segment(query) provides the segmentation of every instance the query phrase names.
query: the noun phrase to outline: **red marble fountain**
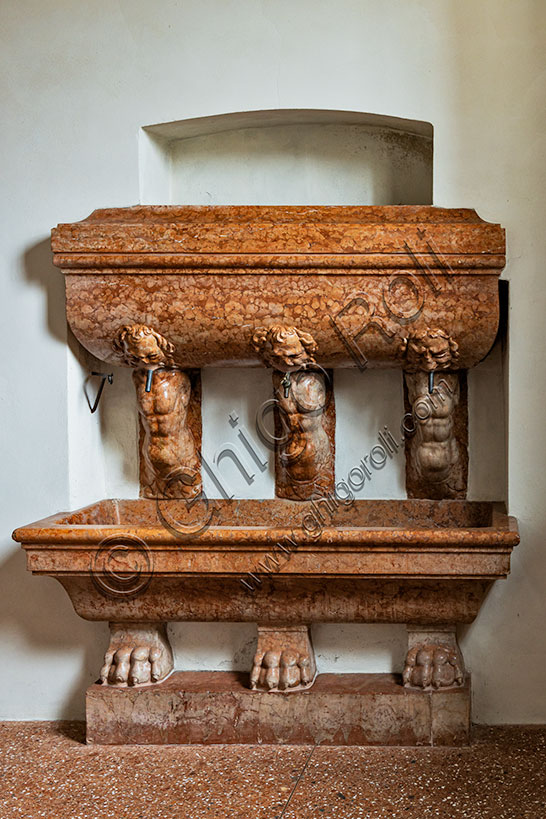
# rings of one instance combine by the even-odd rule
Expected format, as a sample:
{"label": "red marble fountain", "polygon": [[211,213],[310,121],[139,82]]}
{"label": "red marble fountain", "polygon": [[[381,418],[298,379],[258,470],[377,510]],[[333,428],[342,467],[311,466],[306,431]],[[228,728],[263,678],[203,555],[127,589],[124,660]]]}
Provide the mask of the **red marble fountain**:
{"label": "red marble fountain", "polygon": [[[58,225],[51,236],[55,263],[65,274],[68,323],[81,344],[103,362],[132,367],[140,422],[140,500],[105,499],[77,511],[62,512],[16,530],[32,573],[56,577],[66,590],[77,613],[86,619],[109,621],[111,636],[99,678],[87,691],[87,740],[91,743],[275,743],[453,745],[469,741],[471,680],[456,640],[456,625],[473,621],[492,582],[508,575],[511,550],[519,541],[516,522],[499,502],[466,501],[468,465],[466,371],[487,356],[496,336],[499,318],[498,277],[505,263],[504,230],[482,220],[472,210],[425,207],[162,207],[100,209],[80,223]],[[270,410],[274,418],[276,496],[275,500],[216,500],[207,498],[201,483],[200,367],[270,367],[272,374]],[[335,475],[335,368],[396,367],[403,371],[406,414],[401,420],[406,459],[407,500],[355,500],[343,476]],[[408,650],[401,674],[319,674],[309,627],[319,622],[398,623],[407,625]],[[243,621],[257,623],[257,650],[248,673],[175,671],[167,627],[170,621]],[[377,450],[400,445],[387,432]]]}

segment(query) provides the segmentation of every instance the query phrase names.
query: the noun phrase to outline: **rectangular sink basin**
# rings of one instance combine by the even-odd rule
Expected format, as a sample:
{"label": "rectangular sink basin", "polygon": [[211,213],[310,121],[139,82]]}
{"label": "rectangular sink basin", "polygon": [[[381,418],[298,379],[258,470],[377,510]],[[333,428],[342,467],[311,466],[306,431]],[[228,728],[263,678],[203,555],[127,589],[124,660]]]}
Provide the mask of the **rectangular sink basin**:
{"label": "rectangular sink basin", "polygon": [[[189,514],[183,501],[103,500],[75,512],[58,514],[16,530],[12,536],[24,546],[31,572],[53,576],[65,586],[78,613],[89,619],[230,620],[283,619],[283,604],[298,610],[304,621],[443,622],[447,603],[451,620],[472,621],[491,582],[508,574],[511,549],[520,541],[515,519],[506,515],[503,504],[486,502],[409,500],[360,500],[327,508],[325,501],[300,503],[281,500],[214,500]],[[108,589],[108,573],[136,574],[140,584],[134,589]],[[202,530],[188,534],[189,527]]]}
{"label": "rectangular sink basin", "polygon": [[[394,336],[405,336],[410,315],[414,332],[440,326],[458,345],[460,369],[472,367],[488,353],[496,336],[499,316],[498,278],[505,263],[505,236],[501,226],[483,221],[473,210],[418,206],[354,206],[346,207],[284,206],[141,206],[99,209],[81,222],[60,225],[51,232],[54,263],[65,273],[67,319],[79,343],[101,360],[117,365],[124,363],[112,343],[122,325],[147,324],[174,344],[173,359],[180,368],[210,366],[260,366],[251,338],[257,328],[275,323],[281,315],[284,324],[311,333],[318,346],[317,360],[324,368],[355,366],[354,343],[361,347],[369,366],[400,366]],[[426,310],[420,302],[426,295]]]}

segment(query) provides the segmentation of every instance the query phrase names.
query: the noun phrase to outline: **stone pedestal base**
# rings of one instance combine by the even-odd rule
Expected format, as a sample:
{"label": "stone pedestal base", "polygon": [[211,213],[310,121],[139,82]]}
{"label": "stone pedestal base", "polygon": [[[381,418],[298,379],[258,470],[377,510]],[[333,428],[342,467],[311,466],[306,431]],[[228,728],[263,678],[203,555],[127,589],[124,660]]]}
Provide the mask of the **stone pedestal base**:
{"label": "stone pedestal base", "polygon": [[460,688],[427,691],[403,688],[399,674],[321,674],[312,688],[290,694],[252,691],[248,687],[248,675],[236,672],[175,672],[164,682],[137,688],[119,688],[96,684],[87,689],[87,744],[204,744],[227,743],[261,744],[380,745],[405,746],[463,745],[468,743],[470,726],[470,681],[468,677]]}

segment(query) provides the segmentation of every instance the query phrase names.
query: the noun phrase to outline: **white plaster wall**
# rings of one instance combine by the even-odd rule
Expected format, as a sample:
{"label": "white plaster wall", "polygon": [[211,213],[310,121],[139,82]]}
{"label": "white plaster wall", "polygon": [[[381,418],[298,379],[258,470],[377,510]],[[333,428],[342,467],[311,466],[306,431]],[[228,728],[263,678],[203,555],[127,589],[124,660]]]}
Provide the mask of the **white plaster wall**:
{"label": "white plaster wall", "polygon": [[228,132],[174,141],[171,153],[171,202],[178,204],[317,204],[430,204],[432,192],[432,153],[429,140],[377,127],[362,128],[356,125],[322,124],[314,125],[292,124],[263,127],[235,129]]}
{"label": "white plaster wall", "polygon": [[[474,718],[484,722],[534,722],[546,720],[544,605],[546,557],[543,547],[546,439],[540,402],[546,386],[542,331],[546,294],[543,282],[545,178],[546,5],[540,0],[384,0],[301,1],[277,0],[202,0],[198,3],[136,0],[43,3],[39,0],[4,0],[2,7],[2,104],[6,122],[0,134],[3,187],[0,254],[2,298],[9,346],[2,370],[3,538],[1,543],[0,612],[3,670],[0,682],[0,718],[26,719],[82,716],[84,685],[96,677],[106,637],[105,626],[80,621],[61,588],[51,579],[29,577],[18,549],[9,539],[10,529],[51,512],[97,499],[106,490],[125,495],[135,489],[125,425],[137,433],[125,375],[118,372],[100,414],[85,414],[78,391],[79,365],[66,342],[62,280],[52,267],[46,241],[52,224],[84,218],[94,207],[133,205],[139,198],[138,133],[141,126],[233,111],[304,108],[374,112],[433,123],[435,131],[434,204],[475,207],[483,218],[502,222],[508,233],[510,296],[508,459],[510,512],[519,516],[523,542],[514,555],[512,576],[494,587],[476,623],[465,631],[463,647],[474,676]],[[398,640],[382,642],[383,627],[323,627],[315,633],[323,667],[355,669],[363,655],[376,668],[400,663]],[[192,631],[176,625],[179,665],[224,666],[231,655],[244,667],[251,651],[249,628],[198,626]],[[502,468],[496,453],[489,464],[490,476]],[[179,656],[186,638],[190,653]]]}

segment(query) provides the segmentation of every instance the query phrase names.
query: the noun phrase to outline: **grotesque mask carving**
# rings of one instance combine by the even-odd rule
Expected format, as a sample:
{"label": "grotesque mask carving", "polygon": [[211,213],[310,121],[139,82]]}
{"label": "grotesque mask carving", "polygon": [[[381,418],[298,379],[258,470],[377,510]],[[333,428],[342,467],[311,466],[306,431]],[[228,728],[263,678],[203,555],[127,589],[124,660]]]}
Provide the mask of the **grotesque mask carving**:
{"label": "grotesque mask carving", "polygon": [[455,369],[458,358],[458,344],[444,331],[437,328],[414,333],[402,339],[400,345],[400,353],[404,360],[404,369],[409,372],[424,371],[430,372],[438,370]]}
{"label": "grotesque mask carving", "polygon": [[285,373],[306,367],[315,362],[314,354],[317,348],[317,344],[309,333],[303,332],[292,326],[275,325],[269,328],[260,328],[256,330],[252,338],[252,345],[265,364]]}
{"label": "grotesque mask carving", "polygon": [[141,324],[134,324],[121,326],[113,342],[114,349],[122,354],[124,360],[129,366],[145,368],[172,367],[173,363],[172,355],[174,351],[174,345],[148,325]]}

